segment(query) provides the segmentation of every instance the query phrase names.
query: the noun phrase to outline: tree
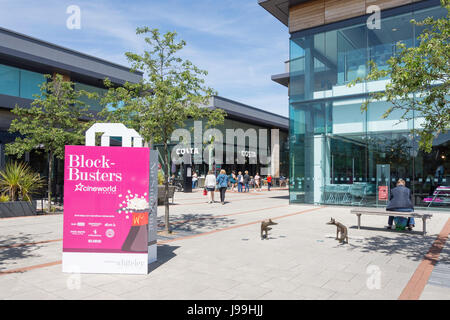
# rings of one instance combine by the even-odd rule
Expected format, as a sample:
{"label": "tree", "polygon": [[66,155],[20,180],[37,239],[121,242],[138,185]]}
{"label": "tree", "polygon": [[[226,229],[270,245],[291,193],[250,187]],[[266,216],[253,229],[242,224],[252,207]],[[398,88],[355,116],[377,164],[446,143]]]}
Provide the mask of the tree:
{"label": "tree", "polygon": [[30,108],[17,106],[11,112],[17,116],[12,122],[9,131],[18,133],[22,136],[17,137],[14,142],[6,145],[6,153],[22,157],[25,152],[29,152],[35,150],[39,152],[43,151],[48,154],[48,210],[50,213],[51,205],[53,165],[54,157],[64,159],[65,145],[75,144],[82,144],[85,130],[89,127],[89,121],[93,117],[88,111],[88,107],[78,99],[82,96],[86,96],[90,98],[97,98],[96,94],[80,90],[79,92],[75,90],[72,82],[64,80],[62,75],[56,74],[54,76],[46,75],[48,81],[40,85],[40,95],[35,95],[35,99]]}
{"label": "tree", "polygon": [[400,122],[406,121],[418,116],[424,119],[421,130],[414,129],[413,132],[420,136],[419,147],[426,152],[431,152],[433,139],[442,133],[446,133],[450,127],[450,107],[449,103],[450,81],[450,0],[441,0],[442,6],[447,9],[447,16],[439,19],[429,17],[421,21],[410,20],[413,25],[427,27],[418,37],[418,46],[408,48],[404,43],[397,43],[398,52],[388,60],[386,69],[380,70],[373,61],[369,62],[370,73],[364,79],[359,78],[349,84],[351,86],[363,81],[373,81],[385,78],[390,78],[390,82],[386,86],[385,91],[381,92],[370,93],[369,97],[361,107],[362,111],[367,111],[368,106],[371,101],[385,100],[391,103],[391,107],[383,114],[383,118],[387,117],[395,110],[401,110]]}
{"label": "tree", "polygon": [[[143,39],[150,48],[141,55],[129,52],[125,54],[133,69],[143,71],[145,75],[143,80],[138,84],[125,83],[122,87],[110,88],[102,101],[106,107],[102,112],[108,121],[120,122],[138,131],[151,148],[153,144],[162,144],[163,154],[165,165],[164,181],[165,217],[165,230],[170,233],[169,212],[169,204],[168,200],[170,168],[169,163],[169,143],[172,132],[176,129],[184,126],[187,119],[206,119],[211,127],[223,122],[225,114],[222,110],[212,110],[202,107],[214,93],[212,89],[206,86],[203,76],[207,76],[207,72],[196,67],[188,60],[184,60],[176,55],[186,45],[185,41],[176,41],[176,32],[168,32],[161,36],[159,29],[151,29],[144,27],[136,29],[136,34],[141,35],[150,34]],[[106,85],[111,86],[110,81],[104,81]]]}

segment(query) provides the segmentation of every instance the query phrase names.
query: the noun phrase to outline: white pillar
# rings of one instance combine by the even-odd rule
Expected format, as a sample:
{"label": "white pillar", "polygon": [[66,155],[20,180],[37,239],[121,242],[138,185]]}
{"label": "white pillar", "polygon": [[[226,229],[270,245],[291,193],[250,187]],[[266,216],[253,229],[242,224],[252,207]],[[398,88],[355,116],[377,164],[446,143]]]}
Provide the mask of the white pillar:
{"label": "white pillar", "polygon": [[271,165],[270,163],[271,173],[272,177],[279,177],[280,175],[280,148],[279,133],[279,129],[272,129],[271,132]]}

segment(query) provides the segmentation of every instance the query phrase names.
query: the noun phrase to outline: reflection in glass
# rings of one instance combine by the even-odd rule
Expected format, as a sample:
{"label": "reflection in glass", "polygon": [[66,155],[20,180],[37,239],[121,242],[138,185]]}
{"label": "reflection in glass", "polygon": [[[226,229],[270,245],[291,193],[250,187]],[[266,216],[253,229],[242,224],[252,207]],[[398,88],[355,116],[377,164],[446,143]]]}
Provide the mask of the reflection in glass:
{"label": "reflection in glass", "polygon": [[386,101],[371,102],[367,110],[361,113],[361,106],[369,92],[385,90],[386,80],[381,80],[359,84],[349,88],[347,83],[367,74],[367,62],[372,59],[380,69],[386,68],[388,59],[396,53],[399,40],[409,46],[417,44],[414,40],[424,27],[416,27],[410,23],[411,19],[421,20],[430,15],[438,17],[446,14],[446,10],[438,7],[406,13],[382,19],[382,30],[368,30],[365,25],[353,25],[323,32],[292,37],[290,47],[290,133],[289,137],[290,159],[290,202],[382,206],[386,204],[384,191],[394,187],[401,177],[414,194],[414,206],[450,209],[450,134],[441,135],[434,141],[432,153],[428,154],[418,149],[418,138],[411,133],[411,129],[420,129],[421,119],[417,113],[408,115],[410,120],[400,122],[403,111],[394,111],[386,118],[381,117],[390,106]]}

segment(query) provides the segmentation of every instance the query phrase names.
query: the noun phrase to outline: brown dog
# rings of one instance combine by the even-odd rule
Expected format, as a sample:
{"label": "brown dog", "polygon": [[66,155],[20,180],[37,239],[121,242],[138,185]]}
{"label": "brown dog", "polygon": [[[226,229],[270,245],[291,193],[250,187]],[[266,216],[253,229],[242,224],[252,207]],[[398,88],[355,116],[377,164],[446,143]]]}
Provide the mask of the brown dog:
{"label": "brown dog", "polygon": [[268,220],[262,221],[261,226],[261,240],[266,239],[267,239],[268,235],[268,231],[272,229],[272,228],[268,227],[271,225],[275,225],[279,224],[274,222],[270,219]]}
{"label": "brown dog", "polygon": [[[340,240],[338,241],[343,244],[345,239],[348,244],[348,235],[347,228],[342,224],[338,222],[333,218],[331,218],[331,220],[325,224],[334,225],[336,225],[337,229],[336,240]],[[338,238],[339,232],[341,236],[339,237]]]}

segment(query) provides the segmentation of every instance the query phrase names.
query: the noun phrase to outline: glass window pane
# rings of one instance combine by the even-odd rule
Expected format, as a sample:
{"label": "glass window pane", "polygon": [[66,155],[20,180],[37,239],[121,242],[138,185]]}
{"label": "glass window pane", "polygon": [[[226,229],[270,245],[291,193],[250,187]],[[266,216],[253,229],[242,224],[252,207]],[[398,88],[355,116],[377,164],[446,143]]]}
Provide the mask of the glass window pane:
{"label": "glass window pane", "polygon": [[107,90],[105,89],[92,86],[80,83],[75,83],[75,90],[82,90],[93,93],[97,93],[99,95],[99,99],[89,99],[89,98],[85,96],[80,96],[79,100],[89,106],[89,111],[95,112],[99,112],[102,110],[102,106],[100,105],[100,101],[101,97],[105,94]]}
{"label": "glass window pane", "polygon": [[20,70],[16,68],[4,65],[0,65],[0,94],[3,94],[13,96],[19,96]]}
{"label": "glass window pane", "polygon": [[[414,12],[414,19],[419,22],[422,21],[428,17],[432,17],[435,19],[444,18],[447,14],[447,10],[444,8],[440,6],[429,9],[422,10]],[[415,30],[416,45],[420,44],[418,39],[417,39],[424,29],[429,28],[429,26],[425,25],[423,26],[414,26]]]}
{"label": "glass window pane", "polygon": [[34,95],[40,95],[40,90],[39,86],[43,84],[46,80],[43,74],[33,72],[25,70],[20,70],[20,97],[30,99],[35,99]]}
{"label": "glass window pane", "polygon": [[399,41],[405,44],[410,48],[413,44],[413,26],[410,21],[413,17],[412,13],[408,13],[403,15],[382,19],[381,24],[381,29],[368,29],[369,55],[369,60],[373,60],[381,71],[387,68],[387,60],[395,54],[397,50],[396,46]]}
{"label": "glass window pane", "polygon": [[359,77],[364,77],[366,74],[367,52],[367,27],[365,24],[360,26],[345,28],[337,31],[337,49],[338,71],[338,84],[342,85],[352,81]]}
{"label": "glass window pane", "polygon": [[414,185],[414,200],[416,206],[429,207],[433,209],[442,208],[450,209],[450,133],[440,134],[433,142],[432,147],[432,151],[428,153],[418,149],[418,142],[416,137],[414,148],[414,156],[415,154],[414,165],[415,176]]}

